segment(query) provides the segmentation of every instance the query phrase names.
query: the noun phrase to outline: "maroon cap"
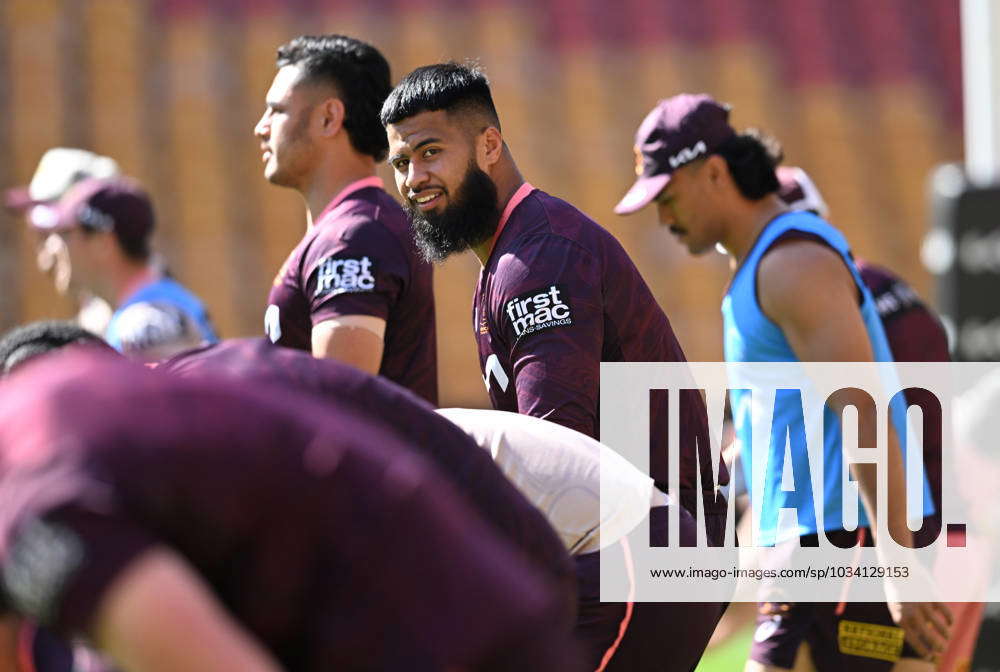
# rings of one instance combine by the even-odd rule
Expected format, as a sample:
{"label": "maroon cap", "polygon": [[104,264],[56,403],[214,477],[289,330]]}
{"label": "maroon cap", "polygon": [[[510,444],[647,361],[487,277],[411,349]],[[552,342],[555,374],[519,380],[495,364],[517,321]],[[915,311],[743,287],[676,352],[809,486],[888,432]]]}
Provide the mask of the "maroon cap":
{"label": "maroon cap", "polygon": [[36,221],[33,217],[31,223],[34,228],[45,231],[63,231],[79,226],[99,231],[113,231],[118,239],[124,243],[143,240],[149,237],[154,229],[155,219],[151,202],[147,194],[134,180],[119,177],[106,179],[88,179],[73,186],[53,209],[56,216],[46,220]]}
{"label": "maroon cap", "polygon": [[681,94],[668,99],[661,100],[642,122],[636,134],[635,143],[637,181],[614,209],[617,214],[632,214],[652,202],[669,181],[673,172],[690,161],[715,152],[722,144],[734,136],[735,132],[728,122],[730,106],[721,104],[705,94]]}

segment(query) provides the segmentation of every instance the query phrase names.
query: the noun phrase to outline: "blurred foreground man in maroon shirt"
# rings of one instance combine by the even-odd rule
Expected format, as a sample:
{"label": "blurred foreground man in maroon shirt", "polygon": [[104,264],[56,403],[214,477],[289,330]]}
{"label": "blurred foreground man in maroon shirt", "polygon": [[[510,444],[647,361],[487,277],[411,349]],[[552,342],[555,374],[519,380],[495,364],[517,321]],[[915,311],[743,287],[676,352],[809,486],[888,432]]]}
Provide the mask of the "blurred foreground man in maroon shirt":
{"label": "blurred foreground man in maroon shirt", "polygon": [[46,625],[62,636],[82,635],[126,669],[139,671],[414,670],[573,670],[566,635],[558,626],[560,605],[550,586],[462,502],[432,468],[392,435],[374,425],[284,390],[278,395],[249,386],[172,379],[93,352],[67,352],[27,366],[1,385],[0,407],[0,608]]}
{"label": "blurred foreground man in maroon shirt", "polygon": [[540,510],[518,491],[488,455],[461,429],[437,413],[431,405],[403,387],[335,361],[318,361],[306,353],[289,348],[274,348],[263,338],[227,340],[179,355],[161,365],[156,372],[206,380],[228,379],[252,387],[285,388],[295,394],[307,394],[313,399],[342,413],[356,415],[392,434],[410,449],[431,462],[445,479],[467,500],[471,508],[560,587],[566,611],[566,629],[570,628],[576,601],[576,587],[572,563],[555,532]]}

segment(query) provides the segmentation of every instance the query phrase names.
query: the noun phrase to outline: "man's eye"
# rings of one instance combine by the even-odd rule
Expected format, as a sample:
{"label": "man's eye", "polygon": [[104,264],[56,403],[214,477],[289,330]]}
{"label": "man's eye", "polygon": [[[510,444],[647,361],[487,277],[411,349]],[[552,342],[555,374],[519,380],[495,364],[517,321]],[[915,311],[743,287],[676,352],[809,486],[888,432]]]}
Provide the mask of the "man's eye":
{"label": "man's eye", "polygon": [[423,153],[423,158],[429,158],[435,155],[441,151],[437,148],[427,148]]}
{"label": "man's eye", "polygon": [[398,171],[403,171],[407,167],[409,163],[409,159],[397,159],[393,164],[394,168]]}

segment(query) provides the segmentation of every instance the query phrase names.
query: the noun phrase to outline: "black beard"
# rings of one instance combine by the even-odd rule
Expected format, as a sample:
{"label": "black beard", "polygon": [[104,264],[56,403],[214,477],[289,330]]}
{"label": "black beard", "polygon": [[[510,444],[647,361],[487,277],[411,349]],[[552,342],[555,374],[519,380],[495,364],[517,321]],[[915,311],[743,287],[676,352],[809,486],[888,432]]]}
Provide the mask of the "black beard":
{"label": "black beard", "polygon": [[474,163],[470,163],[470,167],[455,193],[454,201],[439,213],[419,211],[408,199],[405,207],[411,218],[416,244],[423,258],[431,263],[442,262],[450,255],[481,244],[494,235],[500,220],[500,213],[497,203],[497,189],[491,178]]}

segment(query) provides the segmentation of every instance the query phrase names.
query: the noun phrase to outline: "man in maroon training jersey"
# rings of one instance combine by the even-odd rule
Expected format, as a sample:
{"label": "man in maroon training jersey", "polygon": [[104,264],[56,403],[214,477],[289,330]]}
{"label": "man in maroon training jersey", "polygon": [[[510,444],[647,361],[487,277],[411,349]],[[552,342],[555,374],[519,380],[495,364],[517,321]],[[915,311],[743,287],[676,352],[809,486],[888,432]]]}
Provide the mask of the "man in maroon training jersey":
{"label": "man in maroon training jersey", "polygon": [[141,672],[180,670],[275,672],[279,670],[573,670],[572,649],[559,623],[560,604],[547,582],[475,515],[425,461],[379,426],[287,390],[161,376],[99,353],[78,352],[49,357],[18,372],[0,390],[0,611],[31,617],[62,635],[83,634],[126,669]]}
{"label": "man in maroon training jersey", "polygon": [[[380,114],[389,136],[389,160],[423,254],[434,262],[470,248],[484,265],[474,297],[473,323],[484,379],[494,408],[544,418],[599,439],[599,371],[601,362],[661,362],[686,361],[666,316],[617,239],[574,207],[533,187],[523,179],[501,134],[500,124],[487,80],[479,70],[450,62],[419,68],[406,76],[387,98]],[[693,429],[681,438],[681,504],[693,513],[697,498],[694,446],[697,440],[710,542],[720,542],[725,520],[725,500],[715,494],[704,405],[697,392],[691,391],[682,407],[689,411],[683,426]],[[651,394],[651,471],[660,488],[667,488],[666,398]],[[725,466],[719,463],[718,484],[729,482]]]}
{"label": "man in maroon training jersey", "polygon": [[266,179],[301,192],[310,216],[305,235],[276,275],[265,316],[265,330],[273,343],[312,352],[317,357],[335,358],[402,384],[431,402],[437,401],[435,322],[431,266],[418,257],[404,214],[375,175],[375,162],[385,157],[387,144],[377,113],[391,87],[389,64],[374,47],[347,36],[302,36],[278,48],[278,70],[267,96],[267,107],[254,132],[260,141]]}

